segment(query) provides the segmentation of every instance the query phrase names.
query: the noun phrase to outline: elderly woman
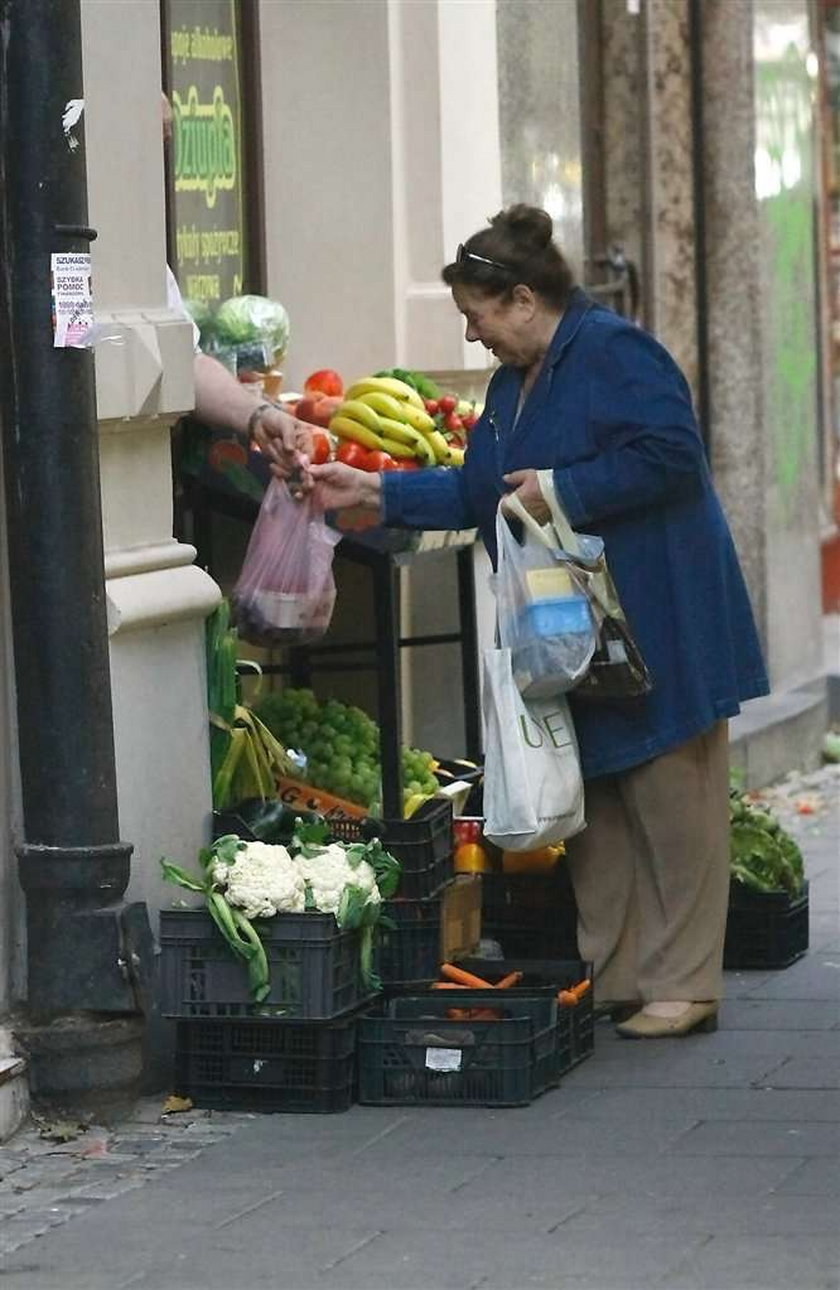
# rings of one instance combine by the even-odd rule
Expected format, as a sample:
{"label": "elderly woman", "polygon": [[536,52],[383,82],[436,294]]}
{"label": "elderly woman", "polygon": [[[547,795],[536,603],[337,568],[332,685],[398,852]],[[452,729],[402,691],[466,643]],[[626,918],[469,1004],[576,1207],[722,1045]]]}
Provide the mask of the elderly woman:
{"label": "elderly woman", "polygon": [[335,463],[311,467],[318,497],[327,510],[359,505],[377,511],[386,525],[445,529],[477,526],[495,563],[495,515],[500,496],[513,489],[537,519],[546,514],[535,471],[552,468],[555,490],[574,528],[600,535],[626,615],[654,681],[650,694],[632,700],[595,702],[570,694],[586,788],[587,829],[568,843],[568,860],[579,909],[579,951],[594,962],[597,1003],[613,1012],[620,1034],[641,1039],[715,1028],[722,987],[722,957],[729,883],[727,718],[738,712],[741,701],[766,692],[767,682],[751,610],[730,534],[713,488],[686,381],[666,350],[648,334],[596,303],[575,287],[569,267],[553,240],[549,214],[521,204],[502,212],[466,241],[442,274],[466,323],[466,340],[481,342],[498,360],[481,419],[472,431],[463,468],[372,475]]}

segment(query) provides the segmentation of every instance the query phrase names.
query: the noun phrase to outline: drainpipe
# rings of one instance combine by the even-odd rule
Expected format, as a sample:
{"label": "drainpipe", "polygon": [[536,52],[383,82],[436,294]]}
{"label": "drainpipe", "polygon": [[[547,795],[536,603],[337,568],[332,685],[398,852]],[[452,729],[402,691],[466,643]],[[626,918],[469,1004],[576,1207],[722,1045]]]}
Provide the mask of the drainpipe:
{"label": "drainpipe", "polygon": [[68,133],[62,123],[67,105],[83,99],[80,0],[0,0],[0,417],[2,421],[12,624],[24,838],[16,848],[26,907],[28,999],[15,1034],[29,1058],[32,1096],[69,1107],[96,1106],[127,1097],[141,1074],[142,1008],[152,950],[146,906],[124,904],[132,847],[119,838],[103,555],[93,354],[86,348],[53,348],[50,253],[87,252],[96,232],[87,227],[87,188],[82,116]]}

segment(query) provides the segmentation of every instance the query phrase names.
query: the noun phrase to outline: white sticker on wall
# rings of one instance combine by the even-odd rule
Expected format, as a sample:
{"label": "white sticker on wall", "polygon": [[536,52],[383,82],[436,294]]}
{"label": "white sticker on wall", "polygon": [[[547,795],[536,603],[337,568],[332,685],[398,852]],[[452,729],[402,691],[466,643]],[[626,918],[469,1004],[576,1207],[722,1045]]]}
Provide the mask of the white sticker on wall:
{"label": "white sticker on wall", "polygon": [[93,324],[91,273],[91,257],[89,253],[52,253],[51,258],[51,278],[52,316],[55,348],[83,346]]}

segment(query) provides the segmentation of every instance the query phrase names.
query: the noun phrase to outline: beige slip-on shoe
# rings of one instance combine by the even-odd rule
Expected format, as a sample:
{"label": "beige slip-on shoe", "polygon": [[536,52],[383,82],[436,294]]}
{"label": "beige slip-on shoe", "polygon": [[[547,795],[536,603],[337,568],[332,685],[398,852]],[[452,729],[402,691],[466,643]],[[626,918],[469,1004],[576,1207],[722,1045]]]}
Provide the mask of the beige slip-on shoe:
{"label": "beige slip-on shoe", "polygon": [[684,1036],[694,1031],[712,1032],[717,1029],[718,1001],[713,1001],[689,1003],[685,1010],[674,1016],[657,1016],[641,1010],[628,1019],[616,1025],[616,1032],[623,1037],[636,1039]]}

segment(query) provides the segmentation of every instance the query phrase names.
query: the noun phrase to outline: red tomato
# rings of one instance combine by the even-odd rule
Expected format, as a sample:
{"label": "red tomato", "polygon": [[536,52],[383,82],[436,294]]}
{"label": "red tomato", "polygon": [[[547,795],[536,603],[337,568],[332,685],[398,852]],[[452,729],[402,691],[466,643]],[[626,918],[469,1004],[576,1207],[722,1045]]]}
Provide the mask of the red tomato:
{"label": "red tomato", "polygon": [[361,445],[354,441],[343,441],[336,452],[336,460],[355,468],[363,470],[367,469],[366,463],[370,452]]}
{"label": "red tomato", "polygon": [[368,453],[365,469],[371,472],[392,471],[396,469],[396,459],[391,456],[388,452],[381,450],[373,450]]}
{"label": "red tomato", "polygon": [[482,837],[483,819],[471,817],[456,817],[453,821],[453,836],[456,847],[468,843],[479,843]]}
{"label": "red tomato", "polygon": [[474,427],[478,420],[478,418],[475,412],[472,412],[461,418],[465,430],[470,430]]}
{"label": "red tomato", "polygon": [[331,369],[319,369],[308,377],[304,385],[304,394],[310,394],[317,391],[325,395],[340,397],[344,391],[343,380],[337,372]]}
{"label": "red tomato", "polygon": [[448,414],[454,412],[458,403],[458,399],[452,395],[443,395],[438,402],[439,411],[444,414]]}
{"label": "red tomato", "polygon": [[311,462],[314,464],[321,464],[329,460],[330,452],[330,440],[326,433],[319,431],[314,431],[312,438],[312,445]]}
{"label": "red tomato", "polygon": [[395,459],[392,469],[399,471],[413,471],[420,468],[420,463],[413,459],[408,458],[404,459]]}
{"label": "red tomato", "polygon": [[447,413],[444,419],[444,428],[451,433],[458,433],[464,429],[464,424],[462,418],[454,411]]}
{"label": "red tomato", "polygon": [[436,415],[439,410],[439,404],[438,400],[430,399],[426,399],[424,402],[427,413],[431,416]]}

